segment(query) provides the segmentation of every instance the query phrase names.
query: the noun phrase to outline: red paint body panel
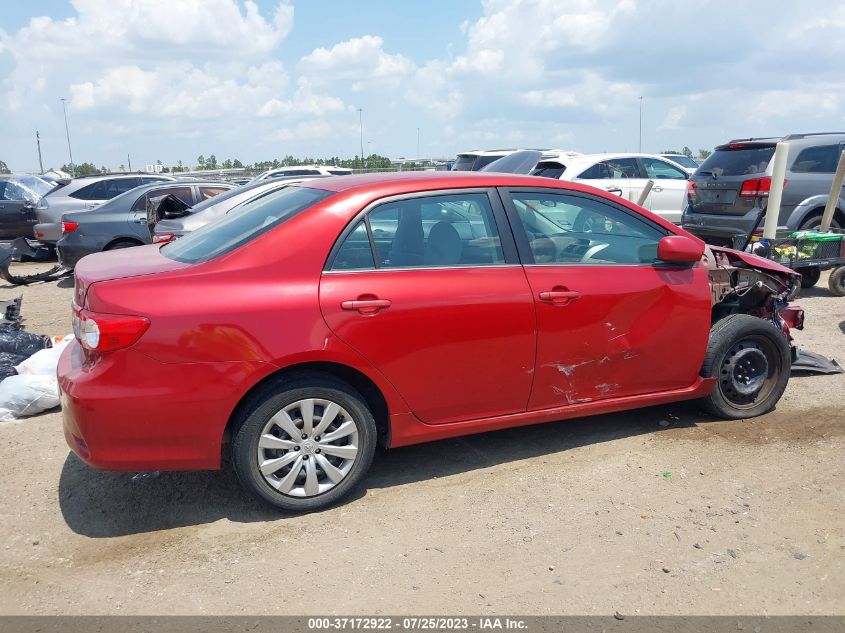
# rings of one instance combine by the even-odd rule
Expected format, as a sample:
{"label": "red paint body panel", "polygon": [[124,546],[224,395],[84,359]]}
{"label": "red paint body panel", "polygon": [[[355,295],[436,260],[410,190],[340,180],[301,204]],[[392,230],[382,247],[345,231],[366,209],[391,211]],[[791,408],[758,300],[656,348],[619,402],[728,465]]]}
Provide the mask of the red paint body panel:
{"label": "red paint body panel", "polygon": [[[501,415],[525,411],[531,386],[534,365],[536,324],[534,303],[521,265],[456,269],[415,269],[350,273],[324,273],[320,288],[320,298],[323,314],[329,326],[340,339],[362,354],[391,381],[416,415],[424,422],[434,424]],[[390,306],[371,315],[343,309],[341,303],[363,295],[390,300]]]}
{"label": "red paint body panel", "polygon": [[546,265],[524,267],[535,295],[558,288],[580,293],[577,298],[564,305],[537,301],[537,362],[529,409],[536,410],[604,399],[681,389],[694,383],[701,367],[710,329],[710,292],[707,271],[702,268],[672,269],[643,266]]}
{"label": "red paint body panel", "polygon": [[[385,397],[390,417],[391,444],[396,446],[488,430],[699,397],[712,387],[697,376],[709,327],[707,272],[699,267],[683,270],[621,266],[607,273],[576,266],[565,271],[515,265],[485,268],[384,271],[368,274],[365,284],[353,274],[322,273],[334,240],[363,207],[380,198],[404,193],[453,188],[521,186],[588,192],[632,209],[677,235],[689,234],[647,211],[591,187],[549,179],[493,174],[433,172],[332,178],[308,182],[306,186],[338,192],[232,252],[208,262],[190,265],[167,259],[157,245],[107,252],[83,258],[76,270],[76,302],[95,312],[144,316],[150,320],[149,328],[132,347],[105,354],[87,354],[75,343],[62,355],[58,368],[68,443],[86,462],[101,468],[132,470],[218,468],[224,429],[239,402],[255,385],[279,369],[312,362],[333,363],[356,370],[371,380]],[[592,353],[595,367],[584,364],[573,374],[576,398],[594,398],[595,402],[568,404],[553,388],[566,375],[548,364],[575,364],[587,360]],[[582,296],[563,308],[536,301],[537,293],[560,284],[580,290]],[[391,300],[391,305],[367,316],[341,308],[341,303],[369,294]],[[597,384],[619,384],[615,391],[599,394]]]}
{"label": "red paint body panel", "polygon": [[466,435],[534,424],[545,423],[646,407],[673,402],[700,398],[711,392],[715,379],[699,377],[692,385],[682,390],[570,405],[563,407],[506,416],[477,420],[472,423],[458,423],[438,425],[427,425],[407,414],[393,420],[394,430],[391,443],[391,447],[397,447]]}

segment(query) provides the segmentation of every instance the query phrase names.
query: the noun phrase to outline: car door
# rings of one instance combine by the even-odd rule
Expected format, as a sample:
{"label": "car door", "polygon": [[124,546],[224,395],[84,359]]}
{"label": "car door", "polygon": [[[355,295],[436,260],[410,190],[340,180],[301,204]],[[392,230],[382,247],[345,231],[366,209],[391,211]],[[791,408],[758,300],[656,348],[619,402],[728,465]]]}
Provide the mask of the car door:
{"label": "car door", "polygon": [[30,195],[21,187],[17,183],[5,180],[0,180],[0,238],[14,238],[20,236],[33,237],[33,227],[36,222],[34,209],[35,205]]}
{"label": "car door", "polygon": [[700,267],[669,266],[656,261],[657,243],[669,231],[626,208],[597,196],[556,190],[518,188],[502,192],[515,234],[516,242],[536,304],[538,333],[537,358],[529,411],[599,400],[679,389],[692,385],[697,378],[709,335],[710,317],[710,292],[707,271]]}
{"label": "car door", "polygon": [[[535,305],[495,190],[473,189],[408,195],[378,202],[350,224],[331,254],[320,284],[320,305],[327,324],[339,338],[362,355],[390,380],[419,419],[430,424],[450,423],[525,411],[531,386],[535,349]],[[424,228],[424,219],[434,214],[433,206],[442,209],[442,219]],[[459,217],[474,226],[471,235],[453,225]]]}
{"label": "car door", "polygon": [[643,156],[641,159],[647,178],[652,180],[654,184],[645,204],[648,209],[673,223],[680,224],[682,212],[686,202],[688,173],[667,161]]}
{"label": "car door", "polygon": [[147,214],[147,204],[149,199],[172,194],[190,206],[195,206],[193,188],[189,185],[174,185],[149,189],[134,202],[127,217],[130,232],[145,243],[149,243],[151,239]]}

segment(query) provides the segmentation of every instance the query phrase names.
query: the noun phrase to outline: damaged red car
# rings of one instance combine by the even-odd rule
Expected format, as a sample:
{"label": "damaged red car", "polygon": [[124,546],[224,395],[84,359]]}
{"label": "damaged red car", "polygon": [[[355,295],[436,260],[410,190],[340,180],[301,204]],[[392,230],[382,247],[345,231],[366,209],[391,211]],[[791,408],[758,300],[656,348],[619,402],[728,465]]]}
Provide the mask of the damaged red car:
{"label": "damaged red car", "polygon": [[394,447],[491,430],[695,399],[712,415],[745,419],[772,410],[786,388],[791,362],[790,327],[802,327],[803,313],[786,302],[798,274],[750,254],[708,246],[676,226],[621,198],[577,183],[503,174],[429,172],[330,178],[289,186],[248,202],[242,209],[173,243],[98,254],[83,258],[76,268],[73,314],[76,341],[63,352],[59,365],[65,436],[74,453],[94,468],[129,471],[217,469],[227,454],[246,489],[277,507],[294,511],[318,509],[343,498],[366,474],[377,446]]}

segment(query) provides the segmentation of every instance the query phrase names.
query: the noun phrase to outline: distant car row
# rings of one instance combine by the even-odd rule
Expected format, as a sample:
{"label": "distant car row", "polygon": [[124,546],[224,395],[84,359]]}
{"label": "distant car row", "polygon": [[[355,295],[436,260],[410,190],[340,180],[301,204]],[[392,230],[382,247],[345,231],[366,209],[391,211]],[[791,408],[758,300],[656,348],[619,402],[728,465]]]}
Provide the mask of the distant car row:
{"label": "distant car row", "polygon": [[[642,206],[713,244],[731,245],[737,235],[747,235],[755,227],[766,204],[771,183],[772,163],[776,143],[783,141],[789,144],[787,176],[778,226],[785,231],[818,227],[840,153],[845,149],[845,133],[818,133],[765,138],[738,139],[717,147],[700,167],[685,155],[629,153],[584,154],[562,150],[480,150],[458,154],[452,171],[502,170],[520,169],[520,173],[587,184],[632,201],[638,201],[650,179],[653,185]],[[164,174],[119,174],[50,182],[35,176],[0,176],[0,238],[31,236],[48,245],[56,245],[61,262],[71,268],[86,254],[149,243],[170,241],[223,216],[242,203],[302,180],[352,174],[352,170],[334,166],[311,165],[282,167],[263,172],[245,184],[180,178]],[[845,227],[845,205],[841,199],[833,218],[833,227]],[[531,163],[513,167],[500,159],[526,154]]]}

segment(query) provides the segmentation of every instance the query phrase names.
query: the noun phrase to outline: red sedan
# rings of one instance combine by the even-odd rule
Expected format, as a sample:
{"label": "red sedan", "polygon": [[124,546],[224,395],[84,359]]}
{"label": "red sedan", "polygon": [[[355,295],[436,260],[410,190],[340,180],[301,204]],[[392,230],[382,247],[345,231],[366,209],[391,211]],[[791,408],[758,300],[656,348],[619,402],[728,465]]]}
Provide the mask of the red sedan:
{"label": "red sedan", "polygon": [[369,469],[377,443],[392,447],[491,430],[698,398],[717,417],[746,418],[772,410],[786,387],[790,365],[789,325],[800,327],[803,313],[787,306],[786,295],[799,277],[790,270],[749,254],[708,247],[685,231],[620,198],[584,185],[532,177],[464,172],[327,178],[287,187],[246,204],[241,210],[176,242],[88,256],[77,265],[73,312],[76,342],[63,353],[59,366],[66,440],[79,457],[96,468],[127,471],[217,469],[226,449],[244,486],[266,501],[286,510],[320,509],[348,494]]}

